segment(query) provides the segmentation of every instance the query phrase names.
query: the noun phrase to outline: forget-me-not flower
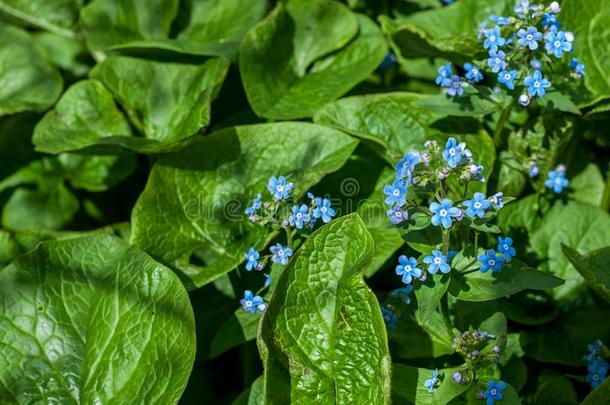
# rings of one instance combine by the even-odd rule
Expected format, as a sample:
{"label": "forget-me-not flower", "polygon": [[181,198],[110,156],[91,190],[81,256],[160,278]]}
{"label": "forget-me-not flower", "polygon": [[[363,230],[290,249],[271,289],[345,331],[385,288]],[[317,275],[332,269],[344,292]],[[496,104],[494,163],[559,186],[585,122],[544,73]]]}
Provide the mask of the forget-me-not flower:
{"label": "forget-me-not flower", "polygon": [[477,83],[483,80],[483,75],[480,70],[477,66],[469,63],[465,63],[463,66],[466,72],[465,76],[468,81],[475,83]]}
{"label": "forget-me-not flower", "polygon": [[452,225],[452,218],[458,217],[461,213],[461,209],[452,206],[452,201],[448,199],[444,199],[439,202],[441,203],[432,202],[429,207],[430,211],[433,215],[431,219],[431,223],[436,226],[441,226],[446,229],[449,229]]}
{"label": "forget-me-not flower", "polygon": [[310,222],[311,218],[308,206],[304,204],[300,206],[296,205],[292,207],[292,213],[289,217],[289,222],[291,226],[294,225],[298,229],[303,229],[304,225]]}
{"label": "forget-me-not flower", "polygon": [[462,95],[464,92],[462,81],[460,79],[458,75],[453,75],[448,79],[443,82],[443,87],[445,87],[445,93],[448,95],[453,97]]}
{"label": "forget-me-not flower", "polygon": [[567,40],[565,32],[561,31],[554,32],[552,31],[545,36],[546,41],[545,48],[548,52],[558,58],[562,57],[564,52],[570,52],[572,49],[572,42]]}
{"label": "forget-me-not flower", "polygon": [[293,253],[292,249],[288,247],[283,247],[279,242],[276,244],[269,249],[272,254],[271,261],[274,263],[278,263],[283,265],[287,265],[289,260]]}
{"label": "forget-me-not flower", "polygon": [[503,398],[503,392],[506,387],[506,385],[503,381],[499,381],[489,380],[487,384],[487,388],[484,394],[486,400],[488,405],[493,405],[497,401],[501,401]]}
{"label": "forget-me-not flower", "polygon": [[565,188],[569,185],[569,180],[565,177],[565,173],[560,171],[549,171],[548,176],[545,182],[545,186],[550,189],[554,191],[556,194],[560,194],[563,190]]}
{"label": "forget-me-not flower", "polygon": [[252,216],[256,213],[257,210],[261,208],[262,204],[261,199],[261,194],[259,193],[254,199],[251,204],[251,205],[246,208],[245,212],[247,215]]}
{"label": "forget-me-not flower", "polygon": [[502,254],[503,254],[507,261],[511,261],[509,260],[516,255],[516,250],[512,246],[512,242],[513,244],[512,238],[509,237],[503,238],[499,235],[498,242],[498,251]]}
{"label": "forget-me-not flower", "polygon": [[468,216],[472,218],[476,217],[483,218],[485,214],[485,210],[490,208],[491,202],[487,200],[484,194],[479,192],[475,192],[473,198],[474,199],[464,201],[464,205],[467,207],[465,211]]}
{"label": "forget-me-not flower", "polygon": [[393,312],[391,308],[389,306],[385,307],[381,307],[381,310],[382,316],[386,325],[389,329],[393,329],[396,325],[398,320],[396,316]]}
{"label": "forget-me-not flower", "polygon": [[408,212],[399,207],[395,207],[386,211],[386,214],[392,224],[397,225],[408,219]]}
{"label": "forget-me-not flower", "polygon": [[286,183],[286,176],[281,176],[277,178],[273,176],[269,179],[267,187],[269,191],[273,196],[276,201],[284,200],[288,198],[290,192],[293,188],[293,183]]}
{"label": "forget-me-not flower", "polygon": [[399,258],[399,265],[396,266],[395,270],[397,275],[402,276],[403,283],[407,284],[411,284],[413,278],[418,279],[422,277],[422,270],[417,267],[417,259],[413,257],[408,258],[402,254]]}
{"label": "forget-me-not flower", "polygon": [[507,65],[505,61],[505,53],[502,51],[490,51],[488,61],[488,66],[491,68],[492,72],[497,73],[505,69]]}
{"label": "forget-me-not flower", "polygon": [[387,197],[385,200],[385,204],[391,206],[395,205],[399,207],[406,205],[406,199],[407,189],[403,185],[400,180],[396,180],[391,187],[389,184],[384,187],[384,193]]}
{"label": "forget-me-not flower", "polygon": [[254,270],[252,269],[257,269],[258,265],[258,260],[260,256],[258,252],[256,251],[254,247],[250,247],[250,248],[247,253],[243,254],[246,260],[246,270],[249,271]]}
{"label": "forget-me-not flower", "polygon": [[458,143],[456,139],[451,136],[447,141],[445,148],[442,153],[442,157],[447,163],[450,168],[454,168],[458,165],[466,161],[464,154],[465,144],[461,143]]}
{"label": "forget-me-not flower", "polygon": [[495,209],[501,209],[503,206],[503,193],[501,192],[499,192],[489,197],[489,200],[493,205]]}
{"label": "forget-me-not flower", "polygon": [[572,58],[570,62],[570,66],[573,71],[574,69],[574,71],[578,77],[581,77],[585,75],[585,65],[581,63],[580,62],[577,58]]}
{"label": "forget-me-not flower", "polygon": [[424,382],[424,386],[427,390],[430,393],[434,391],[439,380],[438,377],[438,369],[434,369],[432,373],[432,377],[430,379],[426,379]]}
{"label": "forget-me-not flower", "polygon": [[423,160],[420,153],[416,151],[412,151],[405,154],[401,160],[395,165],[397,171],[396,176],[397,179],[401,179],[406,178],[409,183],[416,166]]}
{"label": "forget-me-not flower", "polygon": [[511,90],[514,90],[514,81],[519,73],[515,70],[507,71],[508,70],[504,70],[498,73],[498,82],[502,84],[507,88]]}
{"label": "forget-me-not flower", "polygon": [[239,300],[244,310],[253,314],[259,313],[265,310],[267,305],[261,297],[253,294],[253,292],[249,290],[245,290],[243,299]]}
{"label": "forget-me-not flower", "polygon": [[536,96],[541,97],[545,95],[545,88],[551,87],[551,82],[544,78],[542,74],[539,70],[535,70],[532,76],[527,76],[524,81],[524,82],[527,87],[528,92],[530,96],[534,97]]}
{"label": "forget-me-not flower", "polygon": [[502,256],[498,256],[494,250],[491,249],[486,251],[486,254],[478,256],[478,259],[481,264],[480,272],[484,273],[491,269],[493,273],[501,271],[503,266],[505,262],[505,258]]}
{"label": "forget-me-not flower", "polygon": [[313,217],[317,219],[322,217],[323,222],[326,223],[330,222],[335,215],[336,215],[336,211],[331,207],[331,202],[329,199],[315,198],[315,207],[313,211]]}
{"label": "forget-me-not flower", "polygon": [[428,269],[427,269],[430,274],[436,274],[439,270],[444,274],[449,273],[451,269],[450,265],[447,262],[447,257],[443,255],[440,250],[433,250],[431,255],[424,258],[423,262],[428,265]]}
{"label": "forget-me-not flower", "polygon": [[484,33],[486,38],[483,45],[484,49],[488,49],[491,51],[497,51],[499,47],[504,45],[506,41],[501,35],[500,28],[499,26],[495,26],[494,28],[486,30]]}
{"label": "forget-me-not flower", "polygon": [[413,286],[409,284],[402,288],[396,289],[392,291],[391,291],[390,295],[395,298],[399,298],[402,302],[406,304],[410,304],[411,300],[411,296],[410,295],[413,289]]}
{"label": "forget-me-not flower", "polygon": [[526,29],[528,30],[520,29],[517,31],[517,35],[519,38],[517,44],[524,47],[528,47],[532,51],[538,49],[538,41],[542,40],[543,35],[534,27],[531,26]]}
{"label": "forget-me-not flower", "polygon": [[438,75],[435,80],[436,85],[443,85],[448,78],[452,75],[452,67],[451,63],[449,63],[440,67],[439,66],[438,72],[437,70]]}

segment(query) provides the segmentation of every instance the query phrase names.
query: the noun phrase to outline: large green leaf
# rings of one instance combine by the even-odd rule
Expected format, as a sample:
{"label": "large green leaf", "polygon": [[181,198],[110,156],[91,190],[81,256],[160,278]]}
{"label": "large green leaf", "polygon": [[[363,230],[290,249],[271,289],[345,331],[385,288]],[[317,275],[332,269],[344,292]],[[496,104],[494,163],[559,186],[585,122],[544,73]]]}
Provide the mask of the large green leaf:
{"label": "large green leaf", "polygon": [[610,337],[610,313],[606,308],[590,307],[583,308],[566,312],[549,324],[542,325],[538,328],[521,331],[520,341],[523,349],[528,356],[538,361],[577,366],[584,366],[586,362],[583,357],[587,352],[587,345],[598,339],[607,342]]}
{"label": "large green leaf", "polygon": [[145,402],[176,403],[185,387],[195,354],[194,317],[185,289],[173,272],[153,260],[144,253],[111,236],[99,236],[59,241],[43,242],[33,251],[19,258],[0,272],[0,321],[2,328],[0,353],[1,374],[0,401],[4,403],[51,402],[66,404],[93,403],[133,403],[134,399]]}
{"label": "large green leaf", "polygon": [[235,400],[231,405],[264,405],[264,380],[263,376],[260,376],[243,392]]}
{"label": "large green leaf", "polygon": [[548,262],[544,266],[554,274],[565,280],[565,284],[553,290],[554,296],[560,300],[567,300],[573,298],[585,288],[585,282],[582,276],[575,270],[561,250],[562,243],[580,252],[584,253],[610,245],[610,217],[607,213],[589,205],[577,202],[570,202],[566,204],[556,203],[542,222],[531,235],[530,243],[533,249],[540,258],[548,258]]}
{"label": "large green leaf", "polygon": [[366,17],[353,15],[345,6],[333,1],[315,0],[290,0],[284,4],[280,2],[268,17],[247,33],[240,47],[240,72],[251,107],[258,115],[274,119],[288,119],[312,116],[319,108],[344,94],[375,70],[388,50],[383,37],[375,24]]}
{"label": "large green leaf", "polygon": [[[583,100],[588,103],[592,103],[599,99],[606,98],[610,95],[610,11],[606,0],[565,0],[562,4],[561,19],[569,30],[574,33],[574,48],[577,56],[586,66],[585,84],[592,94],[589,100]],[[580,93],[584,93],[581,89]]]}
{"label": "large green leaf", "polygon": [[34,132],[32,140],[37,150],[49,153],[56,153],[79,149],[96,142],[98,139],[115,135],[120,136],[131,135],[131,129],[126,119],[116,106],[110,92],[99,82],[92,80],[86,80],[77,83],[72,86],[64,93],[54,109],[47,113],[37,125]]}
{"label": "large green leaf", "polygon": [[[135,126],[143,132],[146,137],[115,137],[98,139],[98,145],[117,145],[142,152],[164,152],[177,149],[184,144],[184,139],[193,134],[209,123],[211,102],[219,90],[228,69],[228,61],[218,58],[209,59],[203,65],[191,65],[176,63],[165,63],[127,57],[110,57],[100,64],[91,72],[91,77],[102,82],[119,101]],[[82,140],[81,147],[94,144],[93,140]]]}
{"label": "large green leaf", "polygon": [[27,32],[18,28],[0,23],[0,36],[2,40],[0,47],[0,103],[0,115],[11,114],[23,111],[39,111],[44,110],[53,104],[61,92],[63,82],[59,73],[46,59],[43,51],[39,49],[34,41]]}
{"label": "large green leaf", "polygon": [[[273,237],[264,226],[249,223],[243,213],[246,206],[257,193],[266,193],[266,185],[270,176],[286,175],[295,185],[294,197],[301,195],[327,173],[337,170],[344,164],[357,144],[356,140],[336,130],[307,123],[278,123],[237,127],[221,130],[202,138],[196,138],[181,151],[161,157],[153,167],[146,186],[132,213],[132,242],[164,261],[177,265],[191,276],[196,285],[203,285],[236,267],[243,259],[243,254],[251,245],[262,249]],[[206,250],[210,259],[204,267],[192,267],[187,264],[192,252]]]}
{"label": "large green leaf", "polygon": [[465,275],[461,275],[458,273],[453,274],[449,290],[451,294],[461,300],[470,301],[486,301],[509,296],[518,292],[529,289],[539,290],[556,288],[562,285],[563,280],[547,272],[538,271],[533,269],[516,259],[512,259],[511,262],[498,273],[490,274],[490,272],[482,273],[478,271]]}
{"label": "large green leaf", "polygon": [[596,405],[606,403],[610,397],[610,379],[606,379],[604,382],[597,387],[583,400],[582,405]]}
{"label": "large green leaf", "polygon": [[357,213],[335,220],[316,231],[295,255],[278,280],[275,292],[263,317],[259,339],[259,346],[265,366],[265,404],[349,403],[364,403],[387,404],[390,399],[390,362],[384,324],[377,300],[362,279],[362,272],[372,253],[373,241]]}
{"label": "large green leaf", "polygon": [[482,50],[482,46],[477,40],[477,31],[481,23],[488,19],[490,15],[505,15],[504,12],[508,10],[508,5],[512,6],[514,2],[506,0],[461,0],[449,6],[420,12],[411,15],[394,21],[386,17],[381,18],[384,31],[390,35],[396,49],[403,58],[437,57],[441,56],[461,62],[467,57],[472,57]]}
{"label": "large green leaf", "polygon": [[587,203],[595,207],[601,207],[605,186],[605,180],[598,166],[590,162],[583,171],[570,180],[570,190],[571,188],[570,198],[580,202]]}
{"label": "large green leaf", "polygon": [[94,0],[82,10],[81,22],[84,34],[92,48],[96,50],[138,51],[145,50],[160,50],[195,55],[219,55],[232,58],[236,55],[240,40],[247,30],[262,18],[266,7],[266,0],[188,0],[181,3],[177,0]]}
{"label": "large green leaf", "polygon": [[433,312],[431,316],[424,322],[419,323],[412,315],[400,317],[395,327],[389,331],[389,343],[392,356],[396,358],[409,359],[413,359],[434,358],[454,353],[454,349],[452,345],[454,336],[452,332],[448,330],[442,315],[438,312]]}
{"label": "large green leaf", "polygon": [[58,34],[70,37],[75,36],[76,27],[78,20],[80,7],[82,6],[84,0],[0,0],[0,11],[5,13],[23,23],[54,32]]}
{"label": "large green leaf", "polygon": [[210,356],[214,357],[242,343],[256,338],[259,324],[261,319],[259,315],[250,313],[240,308],[223,323],[212,341],[210,351]]}
{"label": "large green leaf", "polygon": [[568,259],[576,269],[583,277],[592,289],[598,293],[601,297],[610,303],[610,247],[606,247],[592,252],[584,256],[579,254],[577,251],[563,244],[561,248]]}

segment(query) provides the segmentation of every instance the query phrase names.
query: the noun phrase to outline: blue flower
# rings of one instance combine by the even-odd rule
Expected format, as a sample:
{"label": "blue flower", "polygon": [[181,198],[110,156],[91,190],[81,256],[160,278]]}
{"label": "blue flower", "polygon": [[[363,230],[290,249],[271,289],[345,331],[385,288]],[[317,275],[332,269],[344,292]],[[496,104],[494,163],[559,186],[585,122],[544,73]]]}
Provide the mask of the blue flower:
{"label": "blue flower", "polygon": [[397,318],[396,316],[391,309],[392,308],[388,305],[387,307],[381,307],[381,312],[385,323],[390,329],[394,329],[397,323]]}
{"label": "blue flower", "polygon": [[528,173],[529,177],[532,178],[537,177],[539,173],[539,167],[537,164],[533,163],[529,166]]}
{"label": "blue flower", "polygon": [[479,192],[476,192],[473,197],[473,199],[464,201],[464,205],[466,206],[466,215],[472,218],[475,217],[483,218],[485,214],[485,210],[489,208],[492,203],[488,200],[487,200],[484,194]]}
{"label": "blue flower", "polygon": [[297,229],[302,229],[304,225],[310,222],[311,218],[308,206],[303,204],[299,207],[298,205],[294,205],[292,209],[292,213],[289,217],[289,224],[292,226],[296,226]]}
{"label": "blue flower", "polygon": [[254,199],[251,204],[251,205],[246,208],[245,212],[247,215],[252,216],[256,213],[257,210],[261,208],[262,203],[261,202],[261,194],[259,193]]}
{"label": "blue flower", "polygon": [[544,78],[542,74],[539,70],[535,70],[532,76],[527,76],[524,81],[525,84],[528,88],[528,92],[530,96],[534,97],[536,96],[541,97],[545,95],[545,89],[551,86],[551,82]]}
{"label": "blue flower", "polygon": [[489,200],[493,205],[496,210],[499,209],[501,209],[503,206],[503,193],[501,192],[499,192],[493,195],[494,196],[489,197]]}
{"label": "blue flower", "polygon": [[575,72],[578,77],[581,77],[585,75],[585,65],[581,63],[578,59],[574,57],[574,58],[571,59],[570,64],[570,68]]}
{"label": "blue flower", "polygon": [[532,59],[530,62],[530,65],[533,69],[538,70],[542,68],[542,64],[540,60],[536,59]]}
{"label": "blue flower", "polygon": [[501,401],[503,398],[502,390],[503,392],[507,385],[502,381],[489,380],[487,384],[487,388],[484,394],[484,397],[487,401],[487,405],[493,405],[495,401]]}
{"label": "blue flower", "polygon": [[270,250],[272,254],[271,261],[274,263],[279,263],[283,265],[287,265],[289,260],[293,253],[292,249],[288,247],[284,247],[278,243],[271,247]]}
{"label": "blue flower", "polygon": [[488,49],[491,51],[497,51],[499,47],[504,45],[506,41],[501,35],[500,28],[497,24],[494,28],[486,30],[484,33],[486,38],[483,45],[484,49]]}
{"label": "blue flower", "polygon": [[406,285],[405,287],[397,289],[391,291],[390,295],[395,298],[399,298],[402,302],[406,304],[410,304],[411,300],[411,296],[410,295],[413,289],[413,285]]}
{"label": "blue flower", "polygon": [[391,206],[397,205],[399,207],[406,205],[406,199],[407,189],[402,184],[400,180],[396,180],[392,186],[386,185],[384,188],[384,193],[387,197],[384,204]]}
{"label": "blue flower", "polygon": [[435,80],[436,85],[443,85],[448,78],[452,75],[452,67],[451,63],[447,63],[449,64],[443,65],[437,71],[438,75]]}
{"label": "blue flower", "polygon": [[244,310],[253,314],[259,313],[263,312],[266,308],[267,305],[261,297],[257,295],[256,296],[249,290],[245,290],[243,299],[239,300]]}
{"label": "blue flower", "polygon": [[503,239],[501,236],[498,239],[498,251],[502,254],[503,254],[507,261],[511,261],[509,260],[516,255],[516,250],[512,246],[513,240],[509,237]]}
{"label": "blue flower", "polygon": [[518,74],[518,72],[514,70],[510,71],[504,70],[498,73],[498,82],[505,85],[508,89],[513,90],[514,90],[514,81],[516,78]]}
{"label": "blue flower", "polygon": [[486,254],[478,256],[478,259],[481,264],[480,272],[484,273],[491,269],[493,273],[501,271],[503,266],[505,262],[505,258],[502,256],[498,256],[494,250],[491,249],[486,251]]}
{"label": "blue flower", "polygon": [[484,169],[482,165],[472,163],[468,168],[468,174],[474,179],[478,181],[485,181],[483,174],[483,169]]}
{"label": "blue flower", "polygon": [[447,163],[449,167],[454,168],[458,165],[465,162],[467,160],[464,154],[465,144],[457,142],[455,138],[451,137],[448,140],[442,153],[443,158]]}
{"label": "blue flower", "polygon": [[379,69],[382,71],[388,70],[390,68],[396,65],[397,61],[396,57],[393,52],[389,51],[388,51],[385,56],[383,60],[379,66]]}
{"label": "blue flower", "polygon": [[489,18],[489,19],[499,25],[510,25],[510,20],[509,18],[495,15],[491,15]]}
{"label": "blue flower", "polygon": [[544,27],[549,27],[553,26],[557,28],[561,28],[561,23],[558,22],[556,15],[555,15],[551,13],[544,13],[542,23]]}
{"label": "blue flower", "polygon": [[408,212],[399,207],[395,207],[386,211],[386,214],[392,224],[397,225],[408,219]]}
{"label": "blue flower", "polygon": [[416,166],[422,161],[421,155],[418,151],[413,151],[405,154],[403,157],[395,166],[397,170],[396,177],[397,179],[401,179],[406,178],[409,183],[411,181],[411,177],[414,171]]}
{"label": "blue flower", "polygon": [[589,353],[585,356],[583,358],[589,362],[591,362],[597,358],[600,354],[601,350],[604,348],[604,344],[601,340],[597,340],[592,343],[588,344],[587,348]]}
{"label": "blue flower", "polygon": [[431,255],[424,258],[423,262],[429,265],[427,270],[431,274],[436,274],[439,270],[445,274],[450,272],[451,268],[447,262],[447,258],[443,255],[441,251],[437,250],[433,250]]}
{"label": "blue flower", "polygon": [[396,266],[395,270],[397,275],[402,276],[403,283],[407,284],[411,284],[413,278],[418,279],[422,277],[422,270],[417,267],[417,261],[414,257],[408,258],[402,254],[399,258],[399,265]]}
{"label": "blue flower", "polygon": [[284,200],[289,198],[289,194],[293,187],[293,183],[286,183],[286,179],[284,175],[277,178],[273,176],[269,179],[267,187],[269,191],[273,196],[276,201]]}
{"label": "blue flower", "polygon": [[438,376],[438,369],[434,369],[432,373],[432,377],[430,379],[426,379],[424,382],[424,386],[427,390],[429,393],[434,392],[435,388],[439,381]]}
{"label": "blue flower", "polygon": [[558,171],[549,171],[548,176],[545,182],[545,186],[550,189],[554,191],[556,194],[560,194],[563,190],[565,188],[569,185],[569,180],[565,177],[565,173]]}
{"label": "blue flower", "polygon": [[448,95],[453,97],[463,95],[464,91],[462,82],[457,74],[450,77],[452,78],[446,79],[443,83],[443,87],[447,87],[444,92]]}
{"label": "blue flower", "polygon": [[443,4],[448,5],[453,4],[455,0],[441,0],[441,1]]}
{"label": "blue flower", "polygon": [[570,52],[572,49],[572,42],[567,40],[565,32],[561,31],[556,32],[550,31],[552,32],[547,33],[545,37],[546,41],[545,48],[549,53],[554,55],[555,57],[560,58],[563,56],[563,52]]}
{"label": "blue flower", "polygon": [[452,201],[448,199],[443,199],[440,203],[432,202],[429,207],[430,211],[433,215],[431,219],[431,223],[436,226],[441,226],[448,230],[452,225],[452,218],[458,217],[461,213],[461,209],[452,206]]}
{"label": "blue flower", "polygon": [[530,7],[529,0],[520,0],[519,2],[514,8],[515,13],[521,18],[525,18],[529,15],[529,11],[535,11],[538,9],[538,5],[531,5]]}
{"label": "blue flower", "polygon": [[502,70],[506,69],[505,54],[503,51],[494,52],[496,51],[491,51],[489,54],[488,65],[492,70],[492,72],[497,73]]}
{"label": "blue flower", "polygon": [[518,45],[525,47],[529,47],[530,50],[536,50],[538,47],[538,41],[542,39],[543,35],[534,27],[530,26],[526,30],[522,29],[518,30],[517,35],[520,39],[518,41]]}
{"label": "blue flower", "polygon": [[326,223],[330,222],[335,215],[336,215],[336,211],[331,207],[331,201],[328,199],[315,198],[315,207],[313,211],[313,217],[317,219],[322,217],[323,222]]}
{"label": "blue flower", "polygon": [[260,256],[258,252],[253,248],[255,247],[250,247],[250,248],[247,253],[243,254],[246,260],[246,270],[249,271],[254,270],[252,269],[257,269],[258,265],[258,260]]}
{"label": "blue flower", "polygon": [[606,380],[607,376],[608,369],[610,366],[607,362],[602,359],[596,359],[588,365],[587,369],[588,373],[586,377],[586,381],[590,384],[592,389],[596,388],[599,385]]}
{"label": "blue flower", "polygon": [[471,82],[477,83],[483,80],[483,74],[481,73],[479,68],[475,65],[469,63],[465,63],[463,66],[466,71],[466,76],[465,74],[466,79],[470,81]]}

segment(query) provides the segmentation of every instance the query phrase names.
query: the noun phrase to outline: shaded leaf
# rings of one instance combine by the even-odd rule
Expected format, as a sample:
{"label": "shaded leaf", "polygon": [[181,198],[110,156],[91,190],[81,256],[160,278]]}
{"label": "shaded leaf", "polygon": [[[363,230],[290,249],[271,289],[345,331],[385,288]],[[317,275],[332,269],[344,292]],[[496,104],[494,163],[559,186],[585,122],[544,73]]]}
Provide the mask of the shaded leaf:
{"label": "shaded leaf", "polygon": [[608,302],[610,302],[610,247],[606,247],[592,252],[584,256],[568,246],[562,244],[562,248],[563,252],[571,263],[582,276],[592,289],[597,292],[600,296]]}
{"label": "shaded leaf", "polygon": [[0,0],[0,11],[25,24],[51,31],[64,36],[72,37],[76,35],[80,7],[82,6],[84,0]]}

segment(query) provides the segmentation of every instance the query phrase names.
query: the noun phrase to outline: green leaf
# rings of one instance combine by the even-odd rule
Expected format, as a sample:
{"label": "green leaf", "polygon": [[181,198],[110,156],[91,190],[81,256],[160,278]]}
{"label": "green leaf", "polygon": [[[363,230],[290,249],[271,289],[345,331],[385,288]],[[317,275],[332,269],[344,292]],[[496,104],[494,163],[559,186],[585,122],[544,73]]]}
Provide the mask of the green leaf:
{"label": "green leaf", "polygon": [[259,323],[261,318],[258,314],[254,314],[244,311],[241,307],[224,322],[214,337],[210,350],[210,356],[215,357],[240,344],[256,338]]}
{"label": "green leaf", "polygon": [[520,338],[522,348],[528,356],[540,362],[560,364],[583,367],[587,362],[582,358],[587,352],[587,345],[598,338],[604,342],[610,340],[610,314],[607,309],[589,306],[567,312],[552,322],[534,329],[522,330]]}
{"label": "green leaf", "polygon": [[0,47],[0,85],[0,116],[25,111],[42,111],[51,106],[59,96],[62,90],[63,81],[58,71],[46,60],[45,56],[28,33],[21,29],[0,23],[0,36],[2,40]]}
{"label": "green leaf", "polygon": [[597,292],[600,296],[608,302],[610,302],[610,247],[606,247],[592,252],[584,256],[579,254],[577,251],[563,244],[561,245],[563,252],[571,263],[582,276],[592,289]]}
{"label": "green leaf", "polygon": [[[145,138],[135,137],[115,137],[98,139],[97,145],[115,145],[145,153],[156,153],[176,150],[183,146],[185,138],[195,134],[203,127],[209,124],[210,116],[210,105],[220,88],[228,69],[228,61],[217,58],[210,59],[201,65],[191,65],[150,61],[128,57],[111,57],[96,66],[90,76],[102,82],[119,101],[125,110],[133,124],[144,133]],[[82,147],[96,144],[82,141]]]}
{"label": "green leaf", "polygon": [[477,32],[481,23],[488,19],[490,15],[505,15],[509,5],[513,5],[513,1],[483,0],[461,0],[449,6],[432,10],[421,11],[395,21],[383,16],[381,20],[384,31],[390,35],[396,49],[403,58],[443,57],[460,63],[468,61],[467,58],[472,57],[482,50],[482,46],[477,39]]}
{"label": "green leaf", "polygon": [[[561,18],[565,23],[566,28],[574,33],[574,43],[575,55],[586,67],[586,74],[584,78],[585,85],[592,93],[585,102],[591,104],[610,95],[610,13],[605,0],[565,0],[562,4]],[[580,93],[584,93],[581,89]]]}
{"label": "green leaf", "polygon": [[387,52],[387,46],[381,33],[375,24],[366,17],[352,14],[345,6],[333,1],[315,0],[289,0],[285,5],[280,2],[268,17],[247,33],[240,47],[240,71],[245,90],[252,108],[258,115],[273,119],[290,119],[312,116],[319,108],[344,94],[374,71]]}
{"label": "green leaf", "polygon": [[94,62],[90,55],[83,38],[68,38],[49,32],[38,32],[32,34],[35,41],[44,52],[49,61],[59,68],[70,73],[75,77],[82,77],[89,71]]}
{"label": "green leaf", "polygon": [[570,194],[570,198],[580,202],[587,203],[595,207],[601,207],[605,186],[605,180],[600,170],[597,165],[591,163],[586,166],[584,170],[570,180],[570,189],[573,190]]}
{"label": "green leaf", "polygon": [[312,234],[279,277],[274,294],[263,316],[259,340],[259,346],[265,367],[265,404],[304,403],[350,403],[359,402],[381,404],[390,403],[390,381],[391,369],[384,324],[377,300],[362,279],[362,272],[372,254],[373,241],[357,213],[333,221]]}
{"label": "green leaf", "polygon": [[457,97],[450,97],[444,94],[431,95],[425,96],[414,103],[415,107],[432,113],[445,114],[446,116],[467,117],[481,117],[499,110],[501,105],[490,100],[471,88],[466,88],[463,96]]}
{"label": "green leaf", "polygon": [[610,395],[610,380],[606,378],[606,380],[592,391],[583,401],[580,405],[595,405],[602,404],[607,402]]}
{"label": "green leaf", "polygon": [[3,330],[0,352],[2,386],[0,392],[1,402],[54,402],[68,404],[103,402],[124,402],[128,397],[148,402],[176,403],[186,384],[195,356],[194,316],[185,289],[172,271],[156,262],[144,253],[111,236],[95,236],[68,240],[43,242],[33,251],[19,258],[0,272],[0,322]]}
{"label": "green leaf", "polygon": [[435,276],[429,275],[426,281],[421,283],[417,283],[414,290],[417,301],[416,319],[421,324],[425,323],[435,312],[440,302],[441,298],[446,292],[449,286],[449,275]]}
{"label": "green leaf", "polygon": [[433,370],[414,367],[402,364],[394,363],[393,368],[392,389],[394,393],[411,402],[420,405],[444,405],[462,394],[468,389],[470,385],[457,384],[452,378],[453,372],[461,370],[460,368],[453,368],[439,369],[440,384],[432,394],[424,386],[424,381],[432,377]]}
{"label": "green leaf", "polygon": [[487,332],[494,336],[494,342],[496,346],[500,347],[503,352],[507,343],[507,321],[505,316],[500,312],[495,312],[492,316],[481,323],[479,327],[479,330]]}
{"label": "green leaf", "polygon": [[571,382],[568,378],[557,375],[544,378],[544,375],[540,380],[539,385],[535,397],[534,405],[546,405],[550,404],[557,405],[575,405],[579,404],[578,397],[576,392]]}
{"label": "green leaf", "polygon": [[539,290],[555,288],[563,284],[563,280],[548,273],[532,269],[525,264],[516,259],[512,259],[511,262],[498,273],[490,274],[492,272],[482,273],[478,271],[465,275],[453,272],[449,292],[460,300],[471,301],[486,301],[508,296],[527,289]]}
{"label": "green leaf", "polygon": [[400,317],[395,328],[391,329],[389,335],[389,343],[392,356],[403,359],[411,359],[434,358],[455,353],[452,344],[454,336],[451,332],[447,330],[443,317],[439,312],[433,312],[425,322],[418,323],[414,317],[410,316]]}
{"label": "green leaf", "polygon": [[437,136],[439,131],[433,129],[428,126],[444,115],[433,113],[413,107],[414,102],[427,96],[414,93],[386,93],[361,96],[348,97],[329,104],[318,111],[314,117],[314,122],[332,126],[379,145],[382,149],[382,155],[392,163],[399,156],[412,149],[421,149],[425,141]]}
{"label": "green leaf", "polygon": [[76,35],[80,7],[82,6],[84,0],[0,0],[0,11],[22,23],[53,32],[60,35],[71,37]]}
{"label": "green leaf", "polygon": [[81,20],[83,32],[93,50],[110,50],[126,52],[149,51],[165,51],[182,54],[223,56],[234,60],[241,38],[263,16],[266,6],[265,0],[188,0],[181,3],[177,0],[152,0],[144,2],[136,0],[95,0],[82,9]]}
{"label": "green leaf", "polygon": [[531,235],[530,243],[534,251],[541,259],[548,258],[548,262],[543,265],[555,275],[565,280],[565,284],[551,291],[555,298],[562,301],[566,301],[576,297],[585,287],[585,281],[569,262],[561,250],[561,243],[581,252],[585,252],[604,247],[610,245],[610,217],[607,213],[589,205],[571,201],[566,204],[556,203],[540,224]]}
{"label": "green leaf", "polygon": [[131,129],[126,119],[116,106],[110,92],[99,82],[92,80],[85,80],[72,85],[63,95],[53,110],[49,111],[37,125],[34,132],[32,140],[38,151],[49,153],[56,153],[75,150],[95,143],[98,139],[115,135],[120,136],[131,136]]}
{"label": "green leaf", "polygon": [[250,387],[249,387],[243,392],[233,401],[232,405],[264,405],[264,377],[260,376],[254,381]]}
{"label": "green leaf", "polygon": [[[243,261],[243,254],[251,245],[262,249],[274,235],[262,226],[249,223],[243,213],[247,205],[257,193],[267,193],[266,185],[270,176],[286,175],[296,185],[293,195],[296,199],[326,174],[335,171],[343,165],[357,145],[357,141],[345,134],[329,128],[305,123],[279,123],[237,127],[221,130],[202,138],[196,138],[181,151],[160,157],[154,165],[145,188],[132,212],[132,242],[164,261],[178,266],[189,275],[198,286],[208,283],[237,266]],[[202,250],[212,253],[211,258],[204,267],[195,267],[188,264],[190,254]]]}

